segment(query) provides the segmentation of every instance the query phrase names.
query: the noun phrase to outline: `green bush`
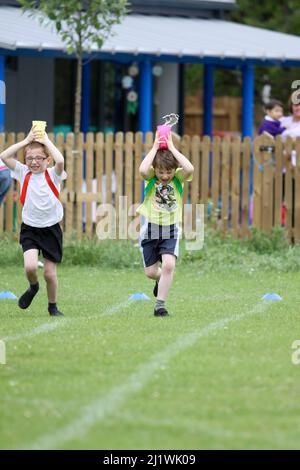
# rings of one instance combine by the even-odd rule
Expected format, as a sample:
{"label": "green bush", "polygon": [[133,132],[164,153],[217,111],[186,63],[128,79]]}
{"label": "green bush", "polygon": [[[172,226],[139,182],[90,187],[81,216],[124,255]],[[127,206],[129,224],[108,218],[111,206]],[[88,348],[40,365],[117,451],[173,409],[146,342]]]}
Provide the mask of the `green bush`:
{"label": "green bush", "polygon": [[2,238],[0,238],[0,268],[3,266],[18,265],[22,265],[23,261],[23,257],[22,250],[20,246],[16,240],[12,239],[6,235]]}
{"label": "green bush", "polygon": [[205,238],[202,250],[196,251],[186,251],[184,239],[181,243],[181,255],[178,263],[187,264],[193,263],[199,266],[200,271],[218,271],[232,269],[242,270],[248,272],[252,272],[258,269],[276,269],[279,271],[300,271],[300,246],[289,246],[286,231],[280,227],[275,227],[270,235],[268,235],[256,229],[252,229],[250,237],[242,240],[235,239],[229,235],[224,235],[220,232],[207,228],[205,232]]}
{"label": "green bush", "polygon": [[[188,251],[186,247],[185,240],[181,240],[180,255],[178,261],[179,266],[194,264],[201,271],[225,271],[229,269],[243,270],[251,273],[259,269],[276,269],[280,271],[300,271],[300,246],[289,246],[285,231],[280,227],[275,227],[269,236],[253,228],[249,239],[238,240],[211,229],[206,229],[204,244],[202,250]],[[121,241],[109,240],[100,242],[96,239],[78,241],[74,240],[65,242],[63,265],[83,265],[99,267],[127,269],[142,269],[142,259],[137,244],[127,241]],[[22,251],[17,241],[6,236],[0,240],[0,266],[22,265],[23,259]]]}
{"label": "green bush", "polygon": [[100,242],[95,239],[90,240],[84,240],[80,242],[76,241],[66,243],[64,247],[64,264],[69,265],[79,265],[102,266],[116,268],[129,268],[138,266],[141,267],[141,259],[138,247],[127,241],[121,241],[109,240]]}
{"label": "green bush", "polygon": [[271,235],[265,233],[254,228],[251,230],[252,236],[247,240],[245,240],[245,243],[249,248],[251,250],[262,254],[276,252],[287,249],[289,245],[286,230],[279,226],[273,228]]}

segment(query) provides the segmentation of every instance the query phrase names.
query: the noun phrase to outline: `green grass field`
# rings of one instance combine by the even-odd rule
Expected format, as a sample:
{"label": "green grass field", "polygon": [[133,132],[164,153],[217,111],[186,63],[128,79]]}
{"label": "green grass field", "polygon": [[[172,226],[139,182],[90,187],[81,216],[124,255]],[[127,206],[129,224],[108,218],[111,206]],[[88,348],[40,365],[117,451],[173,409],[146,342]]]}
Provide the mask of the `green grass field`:
{"label": "green grass field", "polygon": [[[44,283],[32,306],[26,311],[20,311],[15,300],[0,300],[0,336],[6,343],[7,365],[0,365],[0,394],[1,398],[0,449],[281,449],[300,449],[299,401],[300,367],[292,364],[292,342],[300,338],[299,319],[299,294],[300,272],[285,272],[223,268],[221,272],[202,272],[196,263],[178,265],[168,304],[171,316],[167,318],[154,318],[153,313],[152,282],[146,279],[141,269],[114,269],[78,266],[61,266],[59,270],[60,291],[59,306],[65,314],[64,318],[50,318],[47,312],[46,293]],[[1,267],[0,290],[11,290],[20,296],[26,285],[21,266]],[[129,294],[143,291],[151,297],[151,301],[128,301]],[[278,292],[283,298],[282,302],[267,302],[260,299],[267,292]]]}

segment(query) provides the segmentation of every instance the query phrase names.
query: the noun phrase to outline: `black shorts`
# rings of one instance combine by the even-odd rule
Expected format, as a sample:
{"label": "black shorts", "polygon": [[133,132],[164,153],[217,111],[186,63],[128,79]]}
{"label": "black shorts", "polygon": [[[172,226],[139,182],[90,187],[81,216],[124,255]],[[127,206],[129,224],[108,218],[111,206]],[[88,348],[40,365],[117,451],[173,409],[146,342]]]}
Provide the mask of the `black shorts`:
{"label": "black shorts", "polygon": [[62,259],[62,231],[59,223],[49,227],[42,228],[36,227],[32,227],[23,223],[21,224],[20,239],[20,243],[24,252],[30,249],[39,249],[39,255],[41,251],[44,258],[49,260],[55,263],[60,263]]}
{"label": "black shorts", "polygon": [[151,223],[147,223],[141,228],[140,241],[140,249],[143,259],[144,267],[149,267],[159,261],[162,261],[162,254],[173,254],[177,259],[179,252],[179,227],[175,224],[168,226],[163,226]]}

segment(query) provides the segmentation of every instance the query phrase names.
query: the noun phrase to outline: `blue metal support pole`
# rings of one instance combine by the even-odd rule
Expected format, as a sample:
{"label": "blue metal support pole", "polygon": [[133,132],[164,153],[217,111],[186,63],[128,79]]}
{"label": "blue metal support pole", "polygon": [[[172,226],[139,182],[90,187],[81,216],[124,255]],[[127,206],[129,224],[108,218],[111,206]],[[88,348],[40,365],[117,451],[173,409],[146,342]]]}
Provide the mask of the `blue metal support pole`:
{"label": "blue metal support pole", "polygon": [[213,101],[214,73],[214,69],[213,65],[209,65],[205,64],[204,67],[204,83],[203,106],[204,113],[203,124],[203,134],[205,135],[212,136],[213,130]]}
{"label": "blue metal support pole", "polygon": [[[152,64],[148,59],[140,63],[140,76],[139,99],[139,129],[143,134],[143,139],[145,139],[145,133],[152,130],[152,96],[153,92],[152,90],[153,86],[152,79]],[[144,183],[142,183],[142,201],[144,198]]]}
{"label": "blue metal support pole", "polygon": [[252,138],[253,134],[254,96],[254,70],[253,65],[247,64],[242,67],[242,137],[248,136]]}
{"label": "blue metal support pole", "polygon": [[5,127],[5,109],[6,97],[5,76],[5,56],[0,55],[0,132],[3,132]]}
{"label": "blue metal support pole", "polygon": [[145,133],[152,130],[152,69],[152,65],[150,60],[146,60],[140,63],[140,79],[139,102],[139,130]]}
{"label": "blue metal support pole", "polygon": [[[241,68],[242,72],[242,137],[253,137],[254,94],[254,70],[253,65],[246,64]],[[253,191],[253,158],[251,158],[250,167],[249,195],[249,200],[250,208],[248,222],[252,224],[253,197],[252,195]],[[242,174],[242,179],[244,176]]]}
{"label": "blue metal support pole", "polygon": [[81,131],[84,133],[88,132],[90,121],[90,61],[82,66],[82,89],[81,110]]}

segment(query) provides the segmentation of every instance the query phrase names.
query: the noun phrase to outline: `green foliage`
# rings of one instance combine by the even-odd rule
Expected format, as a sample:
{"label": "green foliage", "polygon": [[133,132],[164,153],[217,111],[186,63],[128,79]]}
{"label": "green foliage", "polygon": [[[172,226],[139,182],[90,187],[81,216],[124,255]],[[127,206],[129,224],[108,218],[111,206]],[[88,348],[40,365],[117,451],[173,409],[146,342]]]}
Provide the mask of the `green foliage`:
{"label": "green foliage", "polygon": [[186,64],[185,67],[185,92],[189,95],[194,95],[196,94],[198,90],[203,88],[203,68],[202,64]]}
{"label": "green foliage", "polygon": [[233,21],[267,29],[274,30],[290,34],[300,35],[300,5],[298,0],[265,0],[262,2],[254,2],[251,0],[237,0],[238,9],[230,13],[230,16]]}
{"label": "green foliage", "polygon": [[118,241],[110,240],[99,242],[96,240],[85,240],[81,242],[74,241],[65,243],[64,252],[64,264],[69,265],[85,265],[102,267],[123,268],[141,267],[141,259],[138,247],[134,246],[131,242],[125,241]]}
{"label": "green foliage", "polygon": [[6,235],[2,238],[0,238],[0,268],[4,266],[22,265],[23,260],[22,251],[17,241],[12,239]]}
{"label": "green foliage", "polygon": [[[251,0],[237,0],[238,9],[230,13],[228,18],[243,24],[300,36],[300,4],[298,0],[266,0],[262,2],[254,2]],[[299,69],[291,67],[284,67],[284,63],[279,67],[265,67],[260,66],[256,67],[255,76],[255,93],[256,101],[261,102],[261,98],[260,94],[264,83],[267,82],[272,86],[271,93],[272,97],[279,99],[286,104],[291,93],[291,84],[294,80],[299,79]],[[288,110],[286,106],[286,114],[288,114]]]}
{"label": "green foliage", "polygon": [[[214,96],[240,96],[242,83],[240,70],[231,70],[227,69],[225,72],[222,68],[215,67],[214,76]],[[197,91],[203,89],[203,64],[186,64],[185,69],[185,90],[188,96],[197,94]]]}
{"label": "green foliage", "polygon": [[[237,10],[228,13],[226,19],[232,21],[251,26],[267,29],[300,36],[300,4],[298,0],[266,0],[262,2],[253,2],[253,0],[236,0]],[[281,100],[285,106],[285,114],[290,114],[287,105],[288,99],[291,93],[291,83],[295,80],[299,79],[299,68],[293,67],[285,67],[283,62],[282,66],[255,66],[255,101],[258,106],[262,108],[261,92],[264,84],[268,82],[271,86],[271,97]],[[215,96],[241,96],[242,88],[241,74],[239,70],[225,70],[216,66],[214,80],[214,90]],[[188,64],[186,67],[186,91],[188,95],[195,95],[199,89],[203,89],[203,68],[201,64]],[[261,111],[256,118],[261,119]]]}
{"label": "green foliage", "polygon": [[[82,241],[68,241],[64,243],[64,253],[63,264],[70,266],[74,265],[81,266],[89,266],[113,268],[133,268],[137,267],[141,268],[142,264],[140,253],[138,247],[127,241],[120,241],[108,240],[100,243],[95,239],[86,239]],[[17,265],[22,266],[23,260],[22,249],[17,241],[6,236],[0,240],[0,267]]]}
{"label": "green foliage", "polygon": [[178,264],[193,264],[198,266],[201,271],[206,272],[214,272],[225,271],[229,268],[235,270],[240,270],[251,273],[260,270],[270,270],[275,269],[282,272],[295,272],[300,270],[300,246],[289,246],[285,230],[280,227],[275,227],[270,236],[256,229],[252,229],[251,235],[248,239],[238,240],[233,238],[229,235],[225,236],[220,233],[210,229],[206,229],[203,249],[196,251],[186,251],[184,241],[182,241],[181,252]]}
{"label": "green foliage", "polygon": [[127,0],[93,0],[89,1],[67,0],[63,0],[59,2],[55,0],[19,0],[23,10],[29,10],[33,16],[38,16],[43,23],[49,19],[54,22],[57,30],[67,47],[67,52],[71,53],[75,52],[79,57],[83,50],[87,50],[95,43],[100,49],[104,41],[111,32],[111,28],[115,23],[119,23],[127,11],[128,4]]}
{"label": "green foliage", "polygon": [[265,254],[282,251],[288,249],[288,241],[286,231],[281,227],[277,226],[273,228],[271,235],[269,235],[261,231],[254,228],[252,230],[252,236],[245,243],[249,249],[258,253]]}
{"label": "green foliage", "polygon": [[[249,239],[238,240],[207,228],[205,232],[204,246],[201,250],[187,251],[184,239],[181,241],[180,254],[178,261],[178,266],[193,265],[203,272],[214,272],[225,271],[229,269],[240,270],[247,272],[275,269],[282,272],[293,272],[300,271],[300,246],[289,246],[285,230],[280,227],[275,227],[270,236],[254,228]],[[122,241],[108,240],[100,242],[96,239],[85,239],[81,241],[66,241],[64,245],[64,253],[63,264],[69,266],[88,266],[100,268],[129,269],[135,269],[142,270],[142,261],[138,246],[129,241]],[[22,266],[23,260],[22,251],[17,241],[5,237],[0,242],[0,266],[11,266],[15,265]]]}
{"label": "green foliage", "polygon": [[31,15],[39,17],[40,21],[44,23],[51,20],[54,24],[65,45],[68,54],[75,53],[78,60],[77,67],[74,118],[74,131],[77,135],[80,129],[81,111],[80,105],[81,101],[82,65],[83,52],[90,52],[95,44],[100,50],[104,41],[111,33],[111,29],[113,25],[120,22],[127,12],[127,8],[128,4],[127,0],[62,0],[58,2],[55,0],[19,0],[24,11],[29,11]]}

